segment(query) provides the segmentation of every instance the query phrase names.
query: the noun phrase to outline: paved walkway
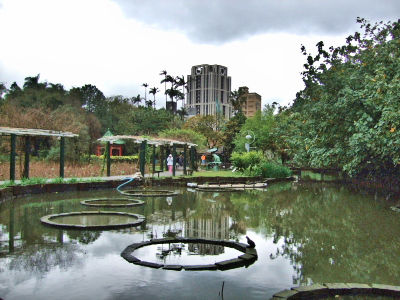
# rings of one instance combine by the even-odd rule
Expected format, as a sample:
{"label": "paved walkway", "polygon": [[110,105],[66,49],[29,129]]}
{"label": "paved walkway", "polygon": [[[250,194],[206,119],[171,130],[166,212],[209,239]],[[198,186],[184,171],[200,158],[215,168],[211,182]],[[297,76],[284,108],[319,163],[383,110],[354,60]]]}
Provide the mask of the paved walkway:
{"label": "paved walkway", "polygon": [[[64,178],[64,182],[67,182],[71,180],[86,181],[94,180],[105,181],[122,180],[125,178],[130,177],[135,175],[133,174],[129,175],[122,175],[112,176],[106,177],[108,176],[102,177],[84,177]],[[171,177],[172,173],[167,172],[169,171],[159,172],[159,177]],[[153,175],[152,173],[145,173],[145,178],[149,178],[153,177],[157,179],[158,175],[157,173]],[[180,170],[176,170],[175,176],[181,176],[183,175],[183,171],[181,168]],[[47,182],[53,182],[55,178],[49,178],[51,179],[47,179]],[[21,183],[21,180],[15,180],[16,185],[17,184]],[[5,183],[9,181],[0,181],[0,185],[4,184]]]}

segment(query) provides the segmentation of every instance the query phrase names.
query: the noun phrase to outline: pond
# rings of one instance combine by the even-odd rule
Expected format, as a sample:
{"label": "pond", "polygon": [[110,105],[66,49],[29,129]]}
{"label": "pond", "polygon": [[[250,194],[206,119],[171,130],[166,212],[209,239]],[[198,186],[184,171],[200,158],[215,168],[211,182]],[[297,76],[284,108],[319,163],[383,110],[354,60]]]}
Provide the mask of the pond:
{"label": "pond", "polygon": [[[349,282],[400,285],[400,214],[389,209],[392,204],[377,195],[372,195],[332,183],[291,182],[270,185],[265,191],[251,190],[232,193],[200,192],[190,189],[174,189],[181,194],[174,197],[142,198],[146,205],[132,207],[104,208],[100,210],[125,212],[144,215],[147,221],[140,226],[115,230],[69,230],[50,227],[40,223],[40,218],[46,215],[100,209],[83,205],[79,202],[85,199],[122,197],[115,191],[111,191],[50,194],[20,198],[0,204],[0,298],[15,299],[137,299],[221,299],[219,294],[224,283],[224,299],[268,299],[275,293],[293,286],[327,282]],[[222,239],[246,243],[246,235],[256,242],[258,258],[253,264],[224,271],[179,271],[155,269],[130,263],[121,257],[121,252],[132,243],[139,243],[154,238],[175,237],[195,237],[211,239]],[[138,249],[137,256],[142,259],[157,263],[182,264],[207,264],[235,258],[242,253],[233,249],[216,245],[172,244],[159,244]]]}

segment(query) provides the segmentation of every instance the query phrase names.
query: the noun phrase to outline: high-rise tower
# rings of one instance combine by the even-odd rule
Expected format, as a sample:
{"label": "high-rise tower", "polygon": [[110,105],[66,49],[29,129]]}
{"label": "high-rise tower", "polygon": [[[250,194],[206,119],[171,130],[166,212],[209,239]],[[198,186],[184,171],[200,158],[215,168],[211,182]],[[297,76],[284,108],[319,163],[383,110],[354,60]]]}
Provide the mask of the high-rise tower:
{"label": "high-rise tower", "polygon": [[227,67],[219,65],[213,65],[203,64],[194,66],[191,69],[191,75],[187,75],[188,88],[188,92],[185,106],[190,115],[215,115],[219,113],[226,119],[230,118],[232,114],[232,107],[229,100],[231,89],[231,77],[227,76]]}

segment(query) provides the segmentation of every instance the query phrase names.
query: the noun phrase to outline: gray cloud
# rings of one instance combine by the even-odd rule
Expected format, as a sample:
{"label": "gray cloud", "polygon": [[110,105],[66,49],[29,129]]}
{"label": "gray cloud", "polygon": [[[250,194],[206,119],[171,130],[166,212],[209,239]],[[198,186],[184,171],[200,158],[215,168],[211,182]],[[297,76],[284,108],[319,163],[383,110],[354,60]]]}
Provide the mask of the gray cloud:
{"label": "gray cloud", "polygon": [[355,21],[357,17],[363,17],[371,21],[388,20],[396,20],[400,15],[400,0],[394,0],[144,0],[114,0],[122,9],[127,16],[156,27],[168,30],[176,30],[183,33],[195,42],[215,44],[219,44],[252,36],[256,34],[272,32],[287,32],[295,34],[326,34],[331,35],[352,32],[358,28]]}

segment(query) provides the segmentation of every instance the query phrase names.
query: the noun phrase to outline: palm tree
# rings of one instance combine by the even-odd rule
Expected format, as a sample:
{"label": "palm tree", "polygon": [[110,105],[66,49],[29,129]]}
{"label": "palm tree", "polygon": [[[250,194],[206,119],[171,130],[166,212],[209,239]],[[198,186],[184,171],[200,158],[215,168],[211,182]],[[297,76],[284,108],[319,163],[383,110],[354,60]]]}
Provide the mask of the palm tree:
{"label": "palm tree", "polygon": [[133,104],[138,104],[138,106],[139,106],[142,100],[142,97],[141,99],[140,95],[139,93],[136,97],[132,97],[131,101],[132,101]]}
{"label": "palm tree", "polygon": [[153,103],[154,107],[155,110],[155,102],[156,104],[155,95],[158,91],[159,93],[159,89],[156,87],[154,87],[150,89],[149,92],[151,94],[153,94],[154,99]]}
{"label": "palm tree", "polygon": [[[165,84],[165,92],[166,92],[166,84],[167,80],[166,82],[167,71],[165,70],[164,70],[158,75],[164,75],[164,79],[165,80],[160,82],[162,83],[164,82]],[[166,106],[167,104],[167,94],[165,93],[166,97]]]}
{"label": "palm tree", "polygon": [[151,100],[145,100],[145,104],[147,108],[151,108],[153,103],[153,101]]}
{"label": "palm tree", "polygon": [[147,100],[147,90],[148,84],[147,83],[143,83],[142,86],[145,87],[145,103]]}
{"label": "palm tree", "polygon": [[186,109],[184,109],[186,108],[182,106],[177,112],[177,113],[180,117],[183,122],[184,118],[184,117],[188,115],[188,113]]}
{"label": "palm tree", "polygon": [[[182,77],[177,76],[175,80],[175,86],[178,87],[182,87],[182,94],[184,95],[184,90],[186,86],[187,82],[186,83],[185,78],[183,74]],[[184,100],[184,96],[183,98],[182,100]],[[182,107],[184,104],[183,102]]]}
{"label": "palm tree", "polygon": [[[168,95],[171,99],[172,105],[172,107],[174,102],[173,99],[176,98],[178,100],[182,100],[184,98],[184,94],[177,89],[172,86],[171,87],[171,88],[166,90],[166,95]],[[176,111],[173,110],[174,114]]]}

